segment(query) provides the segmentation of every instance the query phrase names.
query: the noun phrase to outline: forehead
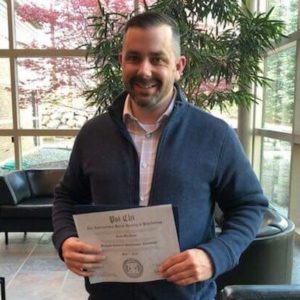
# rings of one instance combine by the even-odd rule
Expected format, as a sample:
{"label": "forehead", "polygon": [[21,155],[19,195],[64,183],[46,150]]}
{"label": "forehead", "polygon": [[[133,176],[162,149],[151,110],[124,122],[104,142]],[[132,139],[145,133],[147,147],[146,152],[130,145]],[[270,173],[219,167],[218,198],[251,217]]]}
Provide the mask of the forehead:
{"label": "forehead", "polygon": [[123,43],[123,51],[164,51],[168,51],[172,50],[173,44],[173,38],[172,31],[170,27],[166,25],[157,26],[148,28],[144,28],[134,27],[129,28],[125,35]]}

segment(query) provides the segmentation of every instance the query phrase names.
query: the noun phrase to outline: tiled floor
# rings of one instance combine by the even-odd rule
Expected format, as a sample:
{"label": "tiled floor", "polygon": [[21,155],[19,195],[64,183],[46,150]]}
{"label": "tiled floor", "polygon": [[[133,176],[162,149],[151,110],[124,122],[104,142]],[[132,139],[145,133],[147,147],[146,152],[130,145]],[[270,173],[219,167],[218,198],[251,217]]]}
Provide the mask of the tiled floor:
{"label": "tiled floor", "polygon": [[[6,278],[6,286],[7,300],[79,300],[86,300],[87,296],[82,279],[68,271],[58,257],[52,245],[50,233],[29,233],[25,239],[23,233],[9,233],[9,245],[6,246],[4,242],[4,234],[0,232],[0,274]],[[294,251],[294,262],[292,283],[300,284],[300,246],[295,246]]]}
{"label": "tiled floor", "polygon": [[87,299],[87,294],[84,288],[83,280],[79,277],[68,271],[58,257],[52,245],[50,233],[29,233],[25,239],[23,233],[9,233],[9,245],[6,246],[4,242],[4,234],[0,233],[0,274],[6,278],[6,286],[7,300],[66,300],[70,299],[75,300],[80,300]]}

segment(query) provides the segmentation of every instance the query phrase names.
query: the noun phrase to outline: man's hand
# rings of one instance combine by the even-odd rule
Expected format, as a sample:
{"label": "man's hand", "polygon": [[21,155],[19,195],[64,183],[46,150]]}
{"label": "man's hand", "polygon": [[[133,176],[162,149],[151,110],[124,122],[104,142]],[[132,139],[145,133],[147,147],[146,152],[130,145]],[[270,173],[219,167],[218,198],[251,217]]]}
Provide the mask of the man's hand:
{"label": "man's hand", "polygon": [[160,267],[159,271],[162,277],[171,282],[181,285],[188,285],[199,281],[203,281],[209,279],[213,276],[214,270],[213,264],[209,255],[204,251],[200,249],[191,249],[183,252],[170,257],[163,262]]}
{"label": "man's hand", "polygon": [[101,267],[101,262],[105,257],[99,247],[82,242],[78,238],[74,237],[70,237],[63,242],[62,249],[62,255],[65,263],[68,268],[73,272],[80,276],[90,276],[93,274],[94,270]]}

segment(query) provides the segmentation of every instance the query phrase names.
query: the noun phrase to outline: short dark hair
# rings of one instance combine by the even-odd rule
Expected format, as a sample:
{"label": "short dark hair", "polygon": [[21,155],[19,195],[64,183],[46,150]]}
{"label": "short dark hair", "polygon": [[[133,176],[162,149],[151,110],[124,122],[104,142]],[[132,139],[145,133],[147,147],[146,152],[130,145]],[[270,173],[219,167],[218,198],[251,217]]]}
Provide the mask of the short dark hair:
{"label": "short dark hair", "polygon": [[145,29],[147,29],[151,27],[155,27],[163,25],[167,25],[171,28],[174,42],[174,50],[176,55],[180,56],[180,34],[178,26],[174,19],[166,15],[159,13],[150,11],[146,11],[146,12],[141,13],[134,16],[128,21],[125,27],[125,35],[129,28],[133,28],[135,27]]}

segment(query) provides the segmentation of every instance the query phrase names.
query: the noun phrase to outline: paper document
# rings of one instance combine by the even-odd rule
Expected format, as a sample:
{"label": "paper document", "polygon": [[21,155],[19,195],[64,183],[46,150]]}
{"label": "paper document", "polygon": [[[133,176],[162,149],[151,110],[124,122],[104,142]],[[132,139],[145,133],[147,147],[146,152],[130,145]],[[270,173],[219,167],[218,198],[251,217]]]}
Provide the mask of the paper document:
{"label": "paper document", "polygon": [[90,279],[90,283],[106,282],[144,282],[162,279],[157,271],[159,266],[164,260],[170,256],[180,252],[174,217],[171,205],[161,205],[157,206],[142,207],[110,211],[96,212],[74,215],[75,223],[80,240],[93,244],[100,245],[102,250],[106,257],[101,266]]}

